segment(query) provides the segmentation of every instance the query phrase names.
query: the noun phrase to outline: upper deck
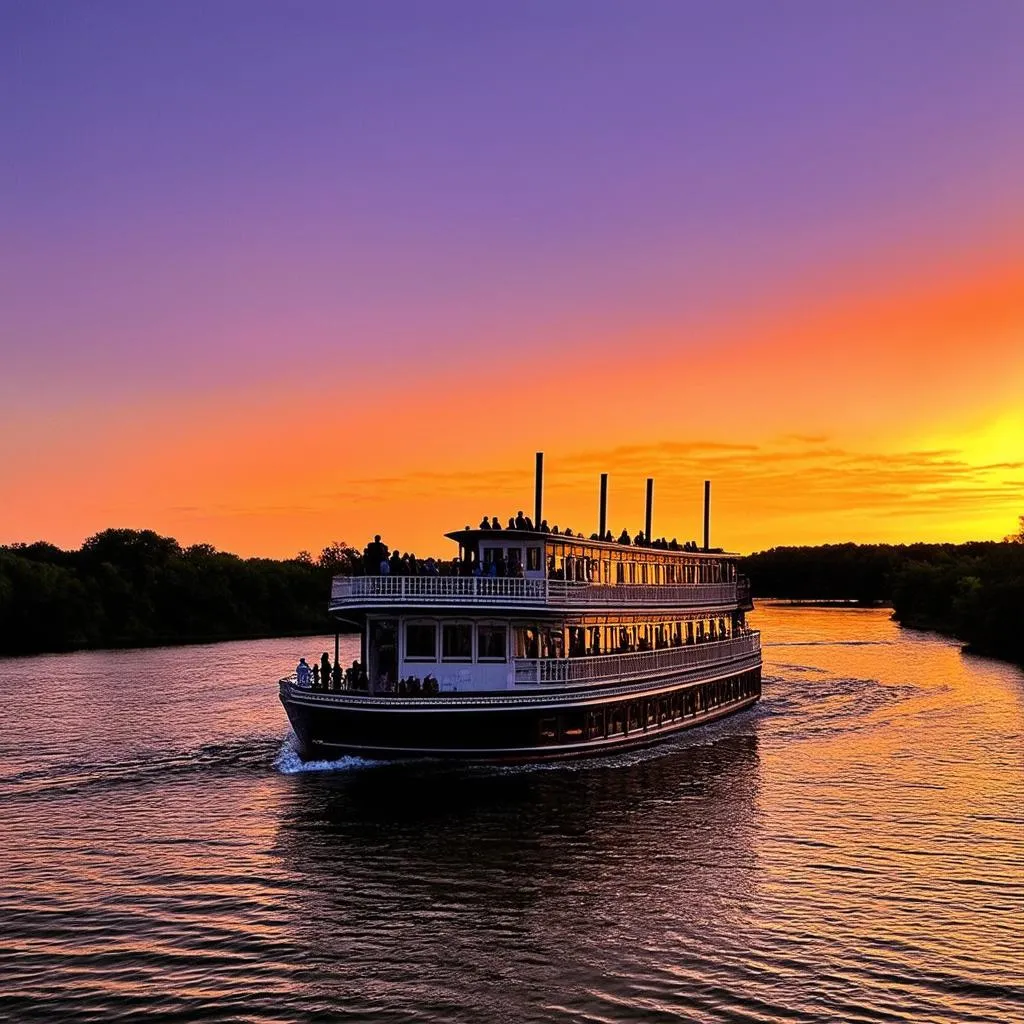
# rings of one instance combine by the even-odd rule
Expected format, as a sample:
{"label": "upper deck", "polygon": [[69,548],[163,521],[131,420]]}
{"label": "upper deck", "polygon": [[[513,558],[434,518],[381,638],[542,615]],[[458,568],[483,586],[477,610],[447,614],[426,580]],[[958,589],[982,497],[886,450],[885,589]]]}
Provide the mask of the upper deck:
{"label": "upper deck", "polygon": [[415,573],[337,577],[333,580],[330,609],[336,612],[398,607],[467,610],[474,609],[566,612],[602,608],[734,608],[748,600],[745,582],[737,576],[735,555],[719,551],[699,551],[695,546],[630,544],[529,529],[467,529],[446,535],[459,544],[459,557],[451,565],[431,563]]}

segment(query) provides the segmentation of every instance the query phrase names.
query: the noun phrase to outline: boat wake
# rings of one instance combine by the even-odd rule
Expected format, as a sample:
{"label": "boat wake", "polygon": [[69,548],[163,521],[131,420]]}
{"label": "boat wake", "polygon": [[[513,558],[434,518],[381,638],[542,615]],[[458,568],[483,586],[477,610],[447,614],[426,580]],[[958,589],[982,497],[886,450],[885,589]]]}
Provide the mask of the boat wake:
{"label": "boat wake", "polygon": [[341,772],[370,767],[381,762],[375,762],[353,756],[344,756],[335,760],[302,761],[299,755],[294,734],[290,732],[281,747],[274,761],[274,767],[279,773],[287,775],[310,773]]}
{"label": "boat wake", "polygon": [[0,792],[5,800],[33,798],[49,795],[75,794],[85,789],[98,790],[185,778],[201,773],[247,773],[265,770],[280,742],[278,737],[249,736],[235,740],[207,744],[180,750],[161,750],[116,760],[59,761],[25,767],[3,775],[0,779]]}

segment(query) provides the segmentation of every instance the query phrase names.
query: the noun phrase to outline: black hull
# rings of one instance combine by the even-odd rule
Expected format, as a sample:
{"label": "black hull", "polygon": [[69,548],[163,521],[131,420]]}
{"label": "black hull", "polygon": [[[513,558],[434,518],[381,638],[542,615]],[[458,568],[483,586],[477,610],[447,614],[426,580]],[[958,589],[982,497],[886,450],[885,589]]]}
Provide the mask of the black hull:
{"label": "black hull", "polygon": [[369,759],[448,758],[493,762],[540,761],[592,756],[649,745],[752,706],[761,697],[761,666],[695,682],[678,679],[644,686],[536,693],[528,695],[451,695],[422,699],[310,692],[282,685],[281,699],[299,741],[299,754],[305,760],[332,760],[349,754]]}

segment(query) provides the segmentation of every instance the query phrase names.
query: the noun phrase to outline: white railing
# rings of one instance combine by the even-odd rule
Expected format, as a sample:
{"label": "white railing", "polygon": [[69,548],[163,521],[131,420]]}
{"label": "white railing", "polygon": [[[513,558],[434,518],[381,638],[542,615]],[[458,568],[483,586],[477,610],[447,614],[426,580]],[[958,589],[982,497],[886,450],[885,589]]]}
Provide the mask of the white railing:
{"label": "white railing", "polygon": [[331,608],[371,603],[386,604],[486,605],[532,607],[612,606],[625,604],[650,605],[731,605],[736,603],[736,583],[657,585],[632,584],[610,585],[567,582],[557,580],[502,577],[414,576],[390,575],[383,576],[335,577],[332,583]]}
{"label": "white railing", "polygon": [[631,681],[667,674],[676,671],[716,665],[755,655],[760,651],[760,634],[756,630],[724,641],[714,641],[649,651],[575,658],[541,659],[514,659],[514,677],[516,685],[539,685]]}
{"label": "white railing", "polygon": [[332,583],[331,606],[372,601],[379,603],[428,603],[445,604],[453,603],[532,604],[543,607],[548,601],[547,579],[436,576],[395,576],[335,577]]}

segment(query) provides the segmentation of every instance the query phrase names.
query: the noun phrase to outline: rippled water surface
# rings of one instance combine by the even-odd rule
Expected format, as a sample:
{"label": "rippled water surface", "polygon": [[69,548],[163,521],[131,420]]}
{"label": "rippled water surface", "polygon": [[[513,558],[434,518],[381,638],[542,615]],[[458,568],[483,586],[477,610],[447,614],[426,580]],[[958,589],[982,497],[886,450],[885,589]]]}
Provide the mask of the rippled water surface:
{"label": "rippled water surface", "polygon": [[1024,675],[1003,663],[961,655],[954,642],[898,629],[884,612],[763,607],[755,614],[765,638],[765,697],[757,708],[649,751],[566,767],[503,769],[346,762],[301,767],[291,751],[274,681],[302,655],[319,655],[326,641],[287,641],[0,660],[0,1017],[18,1021],[150,1020],[693,1021],[1024,1021]]}

